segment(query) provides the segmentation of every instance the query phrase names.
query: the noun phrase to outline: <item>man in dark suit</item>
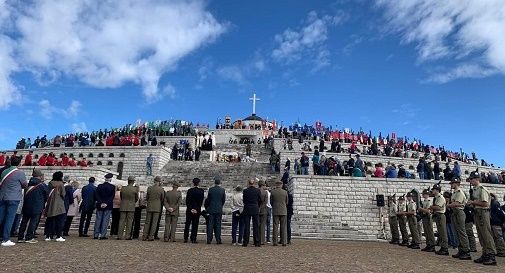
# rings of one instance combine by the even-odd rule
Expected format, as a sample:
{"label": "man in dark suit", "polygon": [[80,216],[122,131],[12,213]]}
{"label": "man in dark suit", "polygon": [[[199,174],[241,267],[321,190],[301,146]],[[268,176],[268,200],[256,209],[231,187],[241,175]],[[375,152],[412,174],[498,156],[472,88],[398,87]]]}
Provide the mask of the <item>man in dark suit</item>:
{"label": "man in dark suit", "polygon": [[198,228],[199,220],[201,212],[201,207],[203,203],[204,197],[204,190],[198,187],[200,182],[200,178],[194,178],[193,183],[194,187],[188,190],[186,198],[186,208],[187,206],[186,215],[186,219],[184,233],[184,243],[188,243],[189,231],[191,225],[191,236],[190,238],[192,243],[196,243]]}
{"label": "man in dark suit", "polygon": [[94,183],[96,178],[90,176],[88,185],[84,186],[82,189],[82,199],[80,207],[81,214],[80,218],[79,231],[79,237],[88,237],[88,231],[90,223],[91,218],[93,214],[95,207],[95,195],[96,187]]}
{"label": "man in dark suit", "polygon": [[113,200],[115,195],[116,187],[111,183],[113,174],[109,173],[105,177],[105,182],[99,185],[95,191],[96,207],[97,208],[95,224],[94,235],[94,239],[106,240],[107,230],[112,212],[113,206]]}
{"label": "man in dark suit", "polygon": [[255,178],[249,180],[248,184],[248,188],[243,191],[243,195],[244,211],[243,209],[245,228],[244,226],[244,231],[243,246],[246,248],[249,242],[250,232],[250,223],[252,218],[253,224],[253,238],[255,247],[260,247],[261,245],[259,234],[259,208],[261,204],[261,194],[260,189],[255,187]]}
{"label": "man in dark suit", "polygon": [[216,244],[222,244],[221,237],[221,223],[222,219],[223,207],[226,199],[225,190],[220,186],[221,182],[219,177],[215,177],[215,186],[210,188],[208,194],[205,204],[206,211],[209,213],[209,218],[207,228],[207,244],[211,244],[213,237],[213,231],[216,238]]}

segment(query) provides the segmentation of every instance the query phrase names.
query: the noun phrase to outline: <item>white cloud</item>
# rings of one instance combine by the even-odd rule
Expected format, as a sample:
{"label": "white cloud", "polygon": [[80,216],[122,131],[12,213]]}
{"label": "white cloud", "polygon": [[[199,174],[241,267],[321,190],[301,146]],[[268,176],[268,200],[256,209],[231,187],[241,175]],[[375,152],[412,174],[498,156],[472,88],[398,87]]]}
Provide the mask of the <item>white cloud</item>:
{"label": "white cloud", "polygon": [[162,96],[166,96],[172,99],[175,99],[176,97],[176,90],[172,85],[168,84],[163,88]]}
{"label": "white cloud", "polygon": [[226,66],[218,68],[217,73],[221,78],[234,82],[241,86],[244,86],[249,84],[249,83],[244,74],[244,73],[240,67],[236,65],[229,65],[231,66]]}
{"label": "white cloud", "polygon": [[82,105],[79,101],[73,100],[67,108],[59,108],[52,105],[50,101],[46,99],[44,99],[39,102],[39,105],[40,113],[43,118],[50,119],[53,117],[53,114],[57,114],[60,117],[68,118],[77,117],[80,112],[80,109]]}
{"label": "white cloud", "polygon": [[347,15],[341,12],[334,16],[326,15],[319,16],[316,11],[311,11],[301,27],[295,30],[288,28],[281,34],[276,34],[275,39],[277,46],[272,52],[272,56],[274,60],[280,63],[288,65],[298,61],[304,58],[310,59],[315,64],[317,68],[321,68],[330,64],[329,53],[327,49],[326,43],[328,39],[328,27],[340,24],[346,19]]}
{"label": "white cloud", "polygon": [[85,122],[79,122],[71,124],[72,132],[77,133],[83,132],[87,132],[87,126]]}
{"label": "white cloud", "polygon": [[[4,108],[19,98],[19,92],[11,79],[17,64],[20,69],[32,72],[40,83],[49,83],[62,76],[75,78],[91,86],[99,88],[115,88],[129,82],[140,84],[147,102],[157,101],[163,92],[158,86],[160,77],[166,72],[174,70],[181,59],[202,46],[212,42],[225,31],[228,26],[217,21],[211,13],[207,11],[205,1],[172,1],[150,0],[139,1],[133,0],[111,1],[77,0],[60,1],[54,0],[33,0],[28,4],[22,1],[8,0],[5,5],[10,12],[3,11],[0,15],[0,27],[7,24],[13,28],[0,28],[0,35],[0,91],[0,108]],[[13,64],[5,64],[4,59]]]}
{"label": "white cloud", "polygon": [[505,0],[487,0],[483,1],[465,0],[448,0],[444,1],[430,0],[376,0],[378,6],[384,9],[387,22],[390,30],[401,35],[404,42],[416,44],[416,48],[419,54],[419,63],[438,60],[449,60],[455,62],[445,75],[431,77],[437,82],[446,82],[454,79],[466,77],[484,77],[498,73],[505,74]]}

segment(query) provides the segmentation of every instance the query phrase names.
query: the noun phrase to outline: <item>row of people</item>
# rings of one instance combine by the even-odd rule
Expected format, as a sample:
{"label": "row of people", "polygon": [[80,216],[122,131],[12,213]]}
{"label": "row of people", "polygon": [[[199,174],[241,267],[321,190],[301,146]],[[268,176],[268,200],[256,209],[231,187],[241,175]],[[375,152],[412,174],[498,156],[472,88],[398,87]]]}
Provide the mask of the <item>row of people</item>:
{"label": "row of people", "polygon": [[[477,263],[482,263],[486,265],[496,265],[496,256],[505,257],[505,245],[503,236],[502,227],[505,222],[505,214],[493,194],[480,184],[480,174],[476,171],[471,173],[468,180],[471,185],[471,191],[467,195],[461,188],[461,179],[454,177],[450,182],[452,193],[442,194],[442,188],[439,182],[430,189],[422,190],[422,199],[418,208],[412,192],[407,193],[407,202],[404,196],[400,196],[397,201],[395,195],[388,197],[388,210],[390,230],[392,239],[390,243],[408,247],[412,249],[420,249],[421,237],[418,221],[422,223],[426,244],[422,251],[433,252],[438,255],[449,255],[448,246],[449,248],[448,235],[454,231],[457,238],[458,252],[451,257],[463,260],[472,260],[471,252],[476,252],[475,240],[473,233],[473,224],[475,224],[482,249],[482,254],[480,258],[473,260]],[[433,221],[435,221],[438,235],[438,243],[436,243],[433,227]],[[410,233],[411,241],[406,227],[408,226]],[[434,249],[437,245],[441,246],[438,250]],[[446,225],[449,218],[451,225]]]}

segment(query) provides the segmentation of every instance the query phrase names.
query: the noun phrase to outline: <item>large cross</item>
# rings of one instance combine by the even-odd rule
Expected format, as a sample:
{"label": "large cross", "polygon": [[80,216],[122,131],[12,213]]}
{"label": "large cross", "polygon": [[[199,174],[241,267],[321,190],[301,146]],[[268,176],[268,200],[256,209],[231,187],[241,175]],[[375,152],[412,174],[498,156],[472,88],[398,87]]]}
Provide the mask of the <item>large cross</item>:
{"label": "large cross", "polygon": [[250,98],[248,99],[253,101],[253,110],[252,114],[254,115],[256,114],[255,109],[256,111],[256,101],[259,101],[260,99],[261,98],[257,98],[255,93],[254,93],[252,98]]}

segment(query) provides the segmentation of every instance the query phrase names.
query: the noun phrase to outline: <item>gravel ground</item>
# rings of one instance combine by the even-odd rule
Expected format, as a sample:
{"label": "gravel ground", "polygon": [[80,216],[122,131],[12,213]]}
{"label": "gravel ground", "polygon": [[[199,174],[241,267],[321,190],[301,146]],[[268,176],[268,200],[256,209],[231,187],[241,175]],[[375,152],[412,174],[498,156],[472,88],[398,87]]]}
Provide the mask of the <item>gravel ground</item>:
{"label": "gravel ground", "polygon": [[[443,257],[381,242],[333,241],[311,240],[294,240],[292,245],[286,247],[266,245],[260,248],[233,246],[226,239],[222,245],[206,245],[201,236],[198,244],[184,244],[180,238],[176,243],[133,241],[106,240],[102,241],[72,236],[64,243],[40,241],[36,244],[19,244],[10,248],[0,247],[0,272],[205,272],[373,272],[505,272],[505,258],[497,258],[498,266],[483,266],[470,261],[462,261],[449,257]],[[473,253],[474,258],[478,257]]]}

